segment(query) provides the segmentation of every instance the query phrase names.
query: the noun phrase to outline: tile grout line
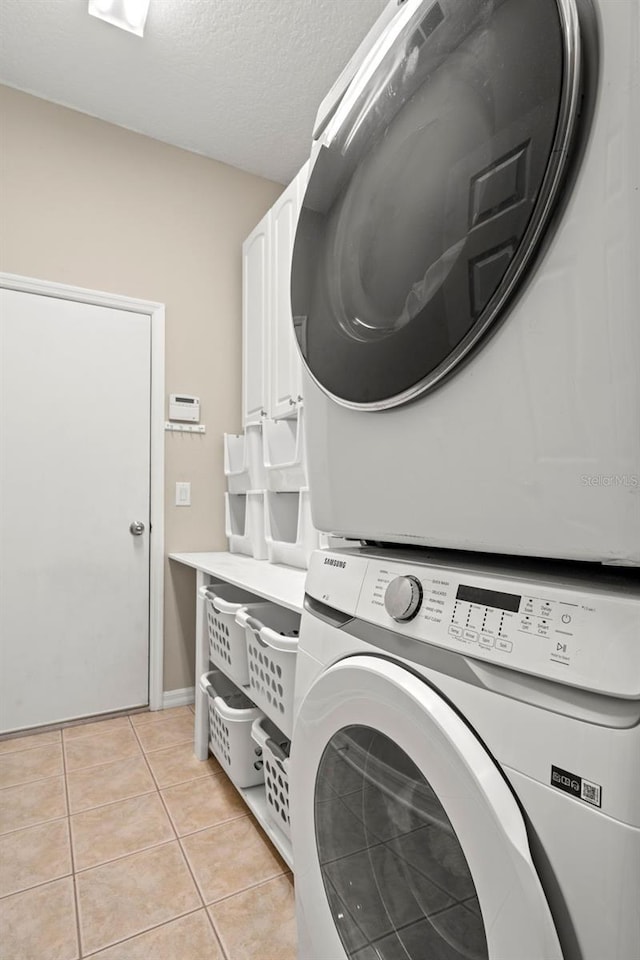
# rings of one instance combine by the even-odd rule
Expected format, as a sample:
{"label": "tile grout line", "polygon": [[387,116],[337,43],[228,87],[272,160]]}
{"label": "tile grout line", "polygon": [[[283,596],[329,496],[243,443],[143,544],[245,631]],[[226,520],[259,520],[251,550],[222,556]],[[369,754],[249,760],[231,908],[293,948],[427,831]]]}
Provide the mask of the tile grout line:
{"label": "tile grout line", "polygon": [[[157,785],[157,791],[164,809],[174,831],[181,855],[194,884],[197,894],[201,901],[205,914],[213,933],[214,937],[220,948],[222,954],[223,960],[229,960],[229,956],[220,937],[207,908],[201,890],[186,854],[182,846],[181,839],[178,835],[178,831],[162,793],[161,789]],[[134,732],[142,750],[144,758],[153,780],[157,784],[155,776],[134,727]]]}
{"label": "tile grout line", "polygon": [[99,862],[86,867],[83,867],[75,871],[75,876],[82,876],[87,873],[105,866],[109,866],[127,859],[159,848],[174,843],[175,839],[169,838],[139,849],[133,850],[125,854],[122,854],[109,860]]}
{"label": "tile grout line", "polygon": [[218,944],[224,960],[231,960],[230,954],[227,948],[221,933],[218,930],[209,909],[205,906],[205,915],[210,925],[216,941]]}
{"label": "tile grout line", "polygon": [[21,894],[29,892],[56,882],[70,878],[73,879],[73,873],[71,872],[58,876],[52,877],[46,880],[38,882],[22,889],[14,891],[11,893],[0,896],[0,902]]}
{"label": "tile grout line", "polygon": [[[13,835],[21,831],[56,822],[64,819],[68,819],[68,814],[64,814],[66,815],[53,817],[44,820],[40,820],[30,824],[12,829],[0,834],[0,840]],[[51,779],[64,779],[61,777]]]}
{"label": "tile grout line", "polygon": [[[138,931],[130,937],[125,938],[102,945],[98,951],[93,951],[88,956],[93,955],[111,947],[145,933],[164,925],[169,921],[165,921],[152,927],[144,930]],[[155,849],[161,846],[166,846],[176,841],[174,840],[167,840],[153,845],[142,850],[131,852],[107,862],[109,865],[147,851],[151,849]],[[145,755],[134,727],[129,717],[126,718],[129,720],[129,726],[133,733],[135,741],[141,753],[152,778],[152,782],[155,783],[155,779],[147,761]],[[106,863],[99,863],[78,872],[74,877],[74,891],[75,889],[75,876],[81,875],[91,870],[103,867]],[[81,960],[85,955],[83,951],[83,945],[80,940],[80,956]],[[173,920],[189,914],[196,911],[189,911],[176,917],[170,918]],[[77,910],[78,924],[80,919],[80,915],[79,904],[77,904]],[[148,793],[141,796],[149,796],[153,794],[153,790]],[[171,828],[175,831],[172,822],[169,817],[169,821]],[[159,793],[156,786],[155,792]],[[113,801],[117,803],[123,801]],[[126,798],[129,799],[137,799],[135,798]],[[107,806],[107,804],[101,806]]]}
{"label": "tile grout line", "polygon": [[72,881],[76,932],[78,951],[78,957],[82,959],[83,953],[83,945],[81,933],[79,901],[76,880],[75,859],[71,826],[71,818],[69,794],[69,788],[67,778],[66,751],[64,739],[61,733],[61,744],[65,799],[67,810],[67,825],[72,876]]}
{"label": "tile grout line", "polygon": [[[15,750],[0,751],[0,760],[10,758],[20,753],[27,752],[37,749],[47,747],[51,747],[62,743],[62,736],[57,741],[53,740],[46,742],[35,743],[31,745],[22,746]],[[6,740],[0,740],[0,745],[5,742],[12,742],[10,738]],[[37,734],[33,736],[40,736]],[[16,740],[21,738],[15,738]]]}
{"label": "tile grout line", "polygon": [[[68,743],[96,740],[102,737],[101,733],[85,737],[71,738],[68,742],[60,729],[57,736],[48,743],[39,743],[0,755],[0,759],[5,759],[9,762],[13,761],[22,754],[29,754],[38,749],[42,750],[46,749],[50,754],[52,749],[59,753],[60,769],[55,774],[21,782],[2,785],[0,792],[17,788],[22,788],[47,781],[58,781],[62,778],[66,811],[64,815],[47,819],[30,824],[19,826],[0,835],[4,837],[10,837],[23,832],[43,825],[65,821],[69,860],[69,872],[60,876],[50,877],[38,883],[31,884],[23,889],[14,891],[0,897],[3,900],[63,880],[70,879],[73,887],[74,919],[77,956],[81,959],[84,955],[84,947],[81,924],[81,915],[78,889],[76,880],[79,873],[84,873],[92,867],[85,868],[81,871],[77,870],[76,855],[71,822],[70,787],[68,780],[69,774],[76,772],[68,769],[67,763],[66,750]],[[144,758],[145,765],[149,772],[153,789],[144,794],[124,799],[137,799],[141,796],[158,794],[172,833],[177,841],[177,833],[163,799],[160,795],[160,791],[135,728],[128,716],[127,723],[117,728],[122,730],[129,729],[134,733],[133,740]],[[202,905],[196,909],[206,909],[201,894],[188,864],[186,865],[192,876],[197,893]],[[104,763],[94,764],[88,767],[79,767],[77,772],[95,769],[113,761],[105,761]],[[179,845],[182,858],[186,860],[184,853]],[[100,808],[111,804],[98,804]],[[130,758],[117,758],[121,761]],[[168,844],[175,841],[169,839]],[[153,844],[153,847],[161,845],[161,844]],[[187,911],[188,914],[197,911]],[[101,863],[93,866],[101,866]],[[111,801],[113,803],[122,801]]]}
{"label": "tile grout line", "polygon": [[[51,776],[45,777],[35,781],[27,781],[26,783],[9,785],[5,786],[0,786],[0,798],[2,795],[3,791],[29,786],[38,783],[42,783],[48,780],[61,779],[64,775],[62,772]],[[51,818],[54,819],[61,819],[59,818]]]}
{"label": "tile grout line", "polygon": [[[0,755],[0,768],[2,765],[3,761],[10,760],[20,756],[20,754],[30,754],[35,752],[35,749],[39,749],[50,752],[52,747],[60,747],[60,756],[61,762],[63,757],[62,742],[58,744],[52,743],[42,745],[38,748],[31,748]],[[39,776],[24,780],[19,780],[13,783],[6,784],[0,783],[0,790],[9,789],[13,787],[17,787],[26,786],[63,775],[64,767],[63,763],[63,771],[56,773],[50,773],[43,776]]]}
{"label": "tile grout line", "polygon": [[290,871],[287,869],[279,873],[256,882],[233,892],[220,897],[204,905],[208,908],[216,906],[221,903],[225,902],[247,892],[255,890],[265,885],[281,878],[289,876]]}
{"label": "tile grout line", "polygon": [[152,795],[156,790],[155,784],[152,789],[147,789],[141,793],[137,793],[130,796],[123,797],[116,800],[111,800],[104,803],[98,803],[93,806],[73,811],[69,816],[78,816],[119,803],[123,803],[132,800],[138,799],[142,797]]}
{"label": "tile grout line", "polygon": [[[192,743],[194,738],[190,737],[175,742],[166,746],[158,747],[153,748],[145,751],[141,744],[141,749],[146,753],[157,753],[161,752],[165,750],[170,750],[175,747],[183,746],[188,743]],[[134,730],[137,728],[133,728]]]}
{"label": "tile grout line", "polygon": [[137,933],[131,935],[119,940],[110,942],[107,946],[102,946],[97,950],[89,954],[85,954],[82,960],[86,960],[86,958],[97,957],[101,952],[116,946],[119,946],[146,934],[159,929],[169,923],[194,915],[204,909],[206,915],[206,908],[199,907],[194,910],[188,911],[176,917],[169,921],[164,921]]}

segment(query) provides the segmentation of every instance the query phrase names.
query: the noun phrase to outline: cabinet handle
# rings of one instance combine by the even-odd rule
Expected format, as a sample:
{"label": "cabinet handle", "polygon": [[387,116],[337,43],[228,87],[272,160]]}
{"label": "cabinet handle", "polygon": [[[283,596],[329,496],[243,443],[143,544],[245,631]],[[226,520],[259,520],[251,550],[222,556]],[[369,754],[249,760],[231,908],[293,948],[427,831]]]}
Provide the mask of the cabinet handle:
{"label": "cabinet handle", "polygon": [[297,401],[290,397],[289,400],[289,405],[295,405]]}

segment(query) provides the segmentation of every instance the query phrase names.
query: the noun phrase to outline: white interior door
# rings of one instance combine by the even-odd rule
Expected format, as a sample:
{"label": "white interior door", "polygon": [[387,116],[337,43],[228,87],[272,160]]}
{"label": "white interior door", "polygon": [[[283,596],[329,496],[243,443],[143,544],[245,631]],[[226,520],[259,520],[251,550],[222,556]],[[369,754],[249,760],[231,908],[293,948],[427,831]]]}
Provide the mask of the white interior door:
{"label": "white interior door", "polygon": [[[150,400],[151,316],[28,293],[0,290],[0,722],[2,732],[146,704],[148,697],[149,617]],[[135,537],[130,531],[130,523],[143,522],[145,532]]]}

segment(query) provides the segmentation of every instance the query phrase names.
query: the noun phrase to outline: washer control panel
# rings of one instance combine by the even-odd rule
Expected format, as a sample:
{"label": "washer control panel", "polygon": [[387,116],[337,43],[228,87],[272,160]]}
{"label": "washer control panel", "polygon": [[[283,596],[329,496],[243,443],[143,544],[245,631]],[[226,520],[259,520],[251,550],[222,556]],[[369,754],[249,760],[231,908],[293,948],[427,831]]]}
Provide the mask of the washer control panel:
{"label": "washer control panel", "polygon": [[621,697],[640,698],[640,590],[629,586],[611,587],[599,585],[597,578],[567,586],[549,576],[532,577],[486,574],[469,567],[411,563],[335,553],[349,561],[331,559],[332,555],[324,551],[313,556],[307,579],[307,592],[344,612],[418,640],[455,650],[468,656],[569,684]]}

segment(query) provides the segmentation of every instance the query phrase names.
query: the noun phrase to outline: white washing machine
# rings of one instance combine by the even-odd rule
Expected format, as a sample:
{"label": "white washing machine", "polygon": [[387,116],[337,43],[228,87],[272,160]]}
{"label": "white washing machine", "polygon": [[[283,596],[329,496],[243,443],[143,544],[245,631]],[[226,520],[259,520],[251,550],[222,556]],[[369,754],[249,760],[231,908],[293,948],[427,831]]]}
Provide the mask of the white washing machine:
{"label": "white washing machine", "polygon": [[296,715],[291,754],[291,810],[300,960],[636,960],[640,953],[640,584],[628,570],[592,579],[586,573],[552,564],[498,566],[452,555],[364,550],[315,552],[309,570],[296,677]]}
{"label": "white washing machine", "polygon": [[630,0],[395,0],[319,111],[311,157],[311,172],[296,237],[292,270],[292,305],[296,334],[304,362],[309,471],[314,524],[324,531],[373,541],[630,565],[640,565],[640,3]]}

